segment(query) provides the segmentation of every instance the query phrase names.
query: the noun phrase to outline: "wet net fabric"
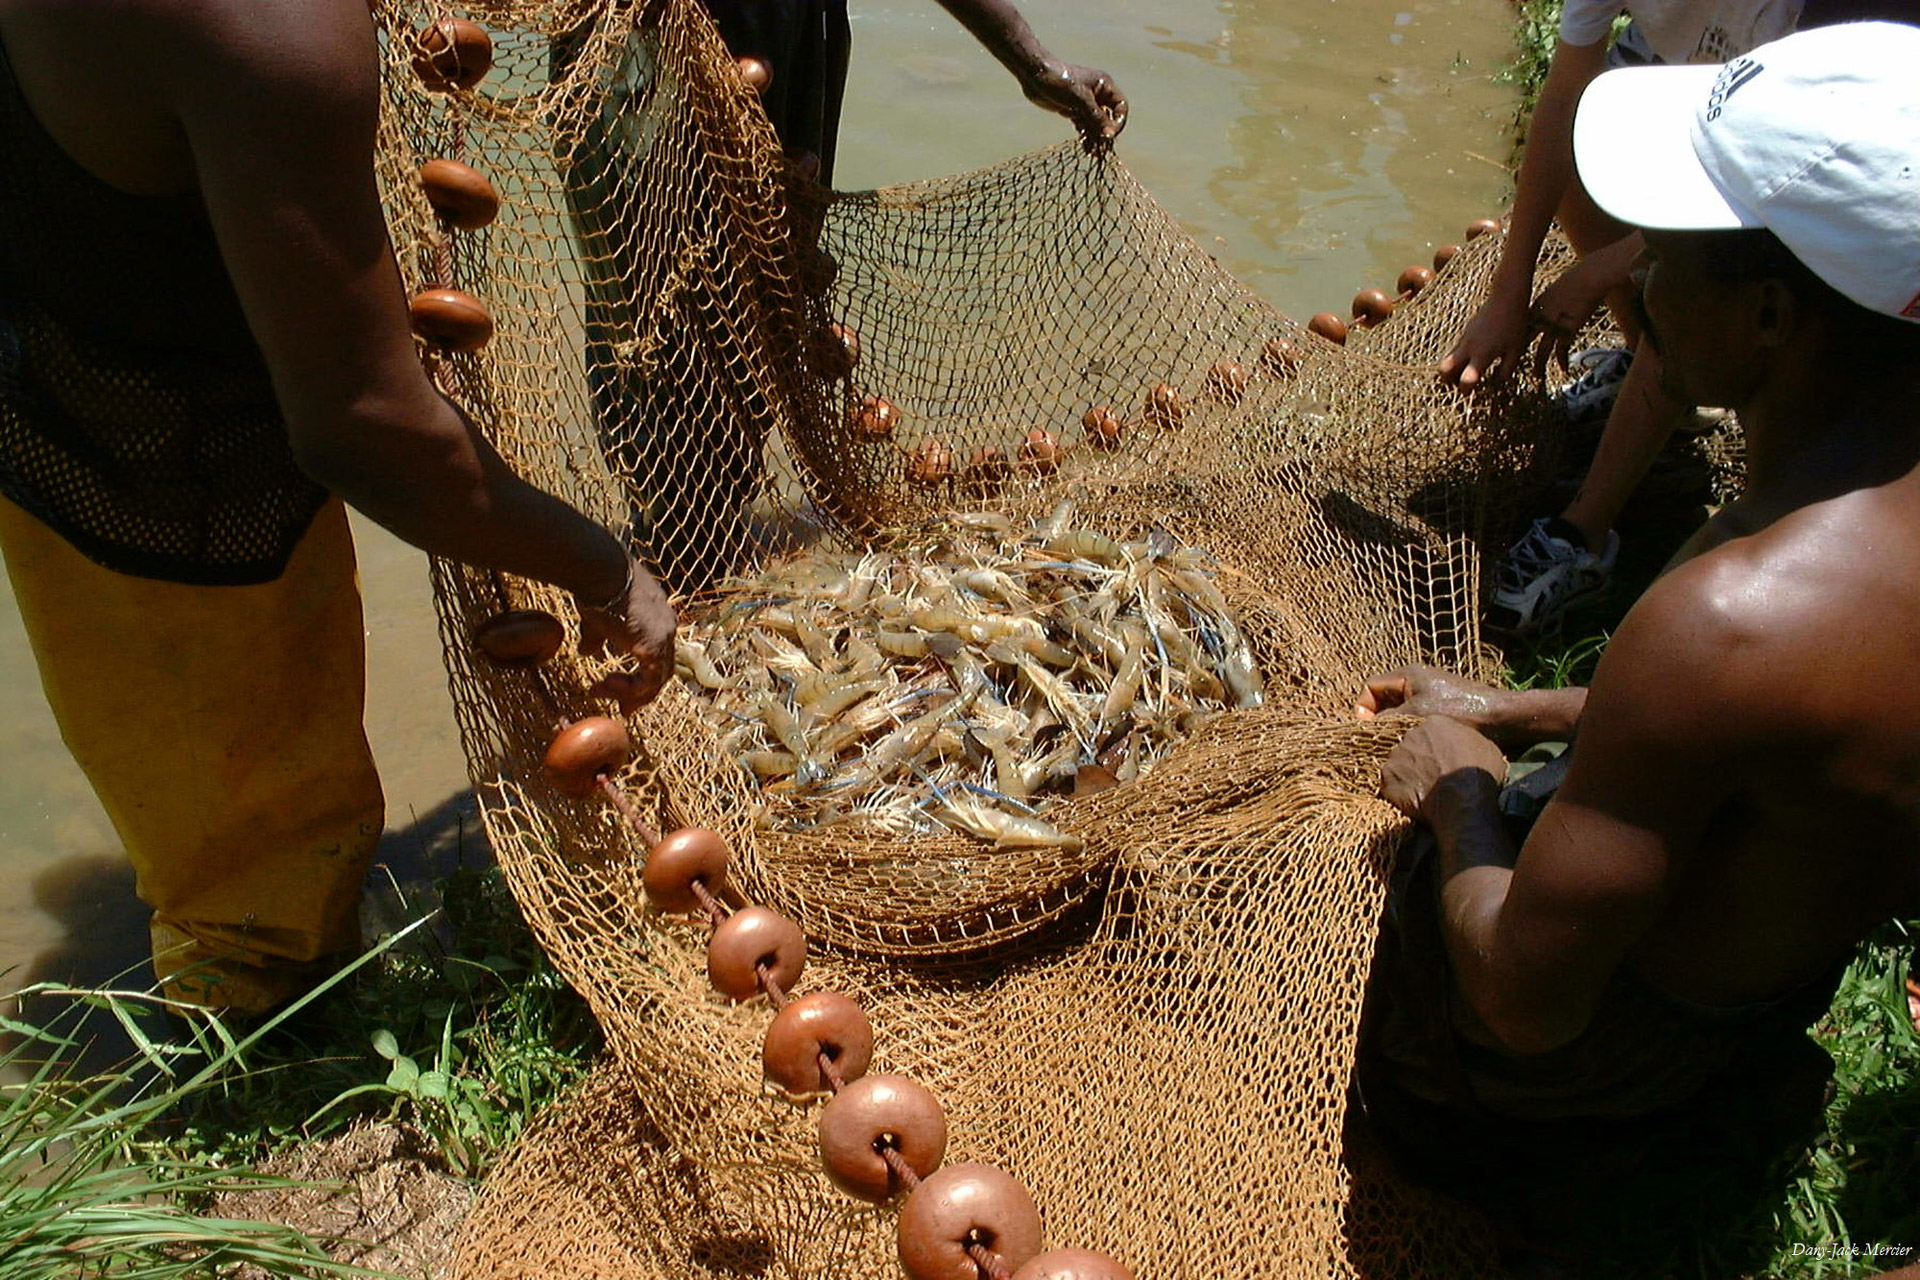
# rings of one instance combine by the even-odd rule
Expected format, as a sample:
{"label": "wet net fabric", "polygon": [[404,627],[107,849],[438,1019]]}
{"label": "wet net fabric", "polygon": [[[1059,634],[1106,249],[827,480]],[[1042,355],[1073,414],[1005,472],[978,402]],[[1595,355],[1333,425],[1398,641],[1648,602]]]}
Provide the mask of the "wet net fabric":
{"label": "wet net fabric", "polygon": [[[471,92],[426,93],[408,68],[413,31],[448,12],[435,4],[381,6],[390,73],[379,160],[398,253],[414,287],[445,273],[491,307],[498,334],[482,352],[436,359],[437,375],[521,472],[632,536],[697,616],[714,588],[783,559],[937,543],[956,511],[1038,520],[1070,498],[1080,525],[1117,540],[1159,533],[1210,553],[1265,677],[1266,705],[1211,719],[1135,781],[1050,810],[1073,846],[997,850],[964,834],[768,827],[758,782],[723,750],[684,679],[631,721],[640,752],[621,780],[653,823],[712,826],[732,843],[739,891],[803,924],[811,950],[799,991],[839,990],[861,1001],[877,1030],[876,1069],[911,1074],[943,1100],[952,1134],[947,1157],[999,1163],[1034,1192],[1050,1244],[1105,1249],[1148,1278],[1467,1274],[1493,1266],[1479,1228],[1390,1180],[1347,1115],[1346,1086],[1386,867],[1405,824],[1372,794],[1395,728],[1352,722],[1349,702],[1365,674],[1414,661],[1485,671],[1477,625],[1482,547],[1501,542],[1553,466],[1537,388],[1469,402],[1439,387],[1431,366],[1481,296],[1498,237],[1476,240],[1391,320],[1337,347],[1308,333],[1222,273],[1116,160],[1066,143],[983,172],[863,194],[819,191],[793,170],[698,4],[593,1],[456,9],[493,32],[495,69]],[[546,587],[438,563],[434,575],[460,728],[492,841],[530,923],[606,1028],[610,1060],[496,1174],[463,1239],[464,1275],[875,1277],[896,1274],[891,1210],[861,1206],[832,1190],[814,1156],[815,1110],[764,1097],[758,1071],[765,1002],[729,1005],[707,988],[704,923],[652,912],[639,888],[640,844],[606,805],[559,796],[539,760],[559,720],[609,711],[584,692],[607,667],[569,651],[530,673],[486,665],[466,637],[501,608],[542,607],[572,623],[571,605]],[[488,174],[505,200],[498,223],[447,243],[420,191],[418,164],[456,157]],[[1058,469],[969,470],[982,448],[1011,460],[1036,426],[1072,446]],[[865,394],[900,406],[891,441],[858,437],[848,410]],[[1081,415],[1104,404],[1123,422],[1113,451],[1082,444]],[[913,475],[914,456],[930,438],[953,454],[952,477]],[[1244,387],[1209,387],[1208,370],[1228,358],[1249,371]],[[1150,387],[1178,389],[1179,421],[1147,411]],[[852,370],[833,323],[858,333]]]}

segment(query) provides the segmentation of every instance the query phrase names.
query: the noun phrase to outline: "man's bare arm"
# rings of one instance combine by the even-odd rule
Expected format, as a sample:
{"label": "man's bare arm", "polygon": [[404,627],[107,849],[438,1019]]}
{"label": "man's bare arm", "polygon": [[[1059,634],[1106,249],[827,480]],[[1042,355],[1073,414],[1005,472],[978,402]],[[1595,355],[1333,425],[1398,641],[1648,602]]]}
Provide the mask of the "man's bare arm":
{"label": "man's bare arm", "polygon": [[296,457],[315,478],[408,542],[432,553],[552,583],[595,603],[612,600],[631,579],[624,619],[647,676],[664,680],[671,670],[672,609],[648,574],[632,571],[624,548],[601,526],[514,475],[463,414],[435,391],[420,366],[374,183],[372,147],[378,100],[377,48],[371,22],[361,1],[225,0],[192,6],[172,26],[180,41],[163,62],[226,264],[273,377]]}
{"label": "man's bare arm", "polygon": [[1368,719],[1383,716],[1444,716],[1460,721],[1504,747],[1554,741],[1572,741],[1588,692],[1582,687],[1534,690],[1503,690],[1433,667],[1411,666],[1370,678],[1353,706],[1357,718]]}
{"label": "man's bare arm", "polygon": [[1540,293],[1532,309],[1544,331],[1536,350],[1535,375],[1544,382],[1549,363],[1557,363],[1563,372],[1569,372],[1569,361],[1578,335],[1611,294],[1630,285],[1634,267],[1644,248],[1644,241],[1637,230],[1590,253],[1565,270]]}
{"label": "man's bare arm", "polygon": [[1493,760],[1463,738],[1464,727],[1433,720],[1410,736],[1386,766],[1383,793],[1430,823],[1441,846],[1443,928],[1457,985],[1483,1023],[1515,1052],[1540,1052],[1568,1042],[1585,1029],[1608,983],[1666,904],[1672,872],[1696,848],[1711,815],[1736,783],[1740,748],[1768,705],[1726,657],[1744,642],[1737,627],[1705,608],[1697,585],[1684,569],[1655,585],[1615,637],[1594,680],[1568,777],[1516,856],[1506,847],[1494,809]]}
{"label": "man's bare arm", "polygon": [[1018,80],[1026,96],[1037,105],[1071,119],[1086,139],[1107,142],[1117,136],[1125,126],[1129,104],[1105,72],[1054,59],[1037,39],[1018,10],[1006,0],[938,0]]}

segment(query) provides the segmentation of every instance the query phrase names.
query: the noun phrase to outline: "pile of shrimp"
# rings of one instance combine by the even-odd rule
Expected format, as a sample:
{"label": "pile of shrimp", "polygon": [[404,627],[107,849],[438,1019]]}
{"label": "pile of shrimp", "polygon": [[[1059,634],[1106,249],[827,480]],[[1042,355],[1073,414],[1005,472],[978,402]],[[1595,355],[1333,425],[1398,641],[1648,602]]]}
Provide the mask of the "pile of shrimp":
{"label": "pile of shrimp", "polygon": [[720,602],[677,639],[677,672],[697,688],[725,752],[759,780],[767,799],[760,821],[796,830],[852,823],[904,834],[951,828],[1005,847],[1077,847],[1046,815],[1061,798],[1101,790],[1138,777],[1177,741],[1221,709],[1261,705],[1263,682],[1209,557],[1158,530],[1124,544],[1073,524],[1071,502],[1024,529],[997,512],[952,515],[933,544],[914,550],[812,556],[727,585]]}

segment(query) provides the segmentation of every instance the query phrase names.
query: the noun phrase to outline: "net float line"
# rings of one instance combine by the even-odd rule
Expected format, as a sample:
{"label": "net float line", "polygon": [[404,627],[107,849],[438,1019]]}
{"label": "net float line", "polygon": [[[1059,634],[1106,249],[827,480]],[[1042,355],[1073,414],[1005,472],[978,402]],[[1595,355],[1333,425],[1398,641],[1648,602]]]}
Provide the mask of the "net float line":
{"label": "net float line", "polygon": [[464,163],[468,130],[465,107],[457,95],[478,85],[493,67],[493,44],[487,30],[469,20],[456,18],[442,5],[437,20],[415,35],[413,73],[428,90],[446,95],[450,156],[425,162],[417,173],[424,193],[437,216],[439,234],[432,245],[431,288],[418,291],[409,300],[410,321],[415,334],[429,346],[429,374],[451,395],[444,354],[477,352],[491,342],[495,327],[491,312],[478,297],[454,287],[454,233],[483,229],[499,215],[500,199],[489,179]]}
{"label": "net float line", "polygon": [[[943,1165],[946,1126],[938,1102],[922,1087],[903,1077],[864,1076],[864,1053],[858,1053],[860,1075],[842,1071],[834,1045],[822,1042],[813,1058],[831,1098],[821,1118],[822,1160],[830,1179],[850,1193],[879,1203],[894,1198],[896,1185],[906,1196],[897,1227],[900,1264],[912,1280],[951,1280],[957,1266],[970,1261],[979,1280],[1043,1280],[1062,1272],[1088,1280],[1134,1280],[1129,1269],[1107,1255],[1081,1250],[1040,1252],[1042,1224],[1030,1193],[1003,1170],[980,1164]],[[598,715],[562,725],[550,743],[543,765],[557,790],[580,799],[600,793],[649,850],[642,883],[659,909],[700,911],[712,926],[708,963],[710,983],[722,994],[739,1001],[763,993],[775,1011],[775,1028],[802,1006],[788,995],[804,966],[805,935],[783,915],[753,904],[730,909],[716,896],[731,856],[717,833],[698,827],[663,834],[642,816],[615,775],[631,756],[632,744],[620,722]],[[844,1128],[866,1141],[841,1145],[828,1130]],[[877,1182],[869,1171],[875,1155],[888,1174]],[[859,1021],[869,1054],[873,1035],[862,1014]],[[937,1129],[938,1138],[916,1136]]]}
{"label": "net float line", "polygon": [[[908,417],[899,405],[881,394],[849,392],[845,416],[848,433],[862,443],[890,448],[899,458],[907,484],[926,491],[958,487],[977,497],[994,498],[1014,476],[1043,481],[1054,475],[1073,455],[1083,452],[1112,453],[1121,446],[1129,420],[1163,433],[1180,429],[1190,409],[1179,387],[1165,382],[1150,387],[1135,418],[1125,418],[1106,403],[1088,408],[1080,420],[1083,436],[1076,444],[1049,427],[1030,426],[1010,451],[992,444],[977,448],[964,464],[950,442],[931,435],[912,448],[901,443],[895,434]],[[1199,399],[1232,408],[1241,403],[1257,372],[1277,382],[1294,379],[1300,362],[1299,348],[1285,337],[1268,341],[1259,359],[1249,364],[1227,356],[1217,361],[1205,372]],[[857,362],[858,336],[848,326],[832,326],[852,360],[839,375],[846,377]],[[1338,338],[1323,332],[1332,341],[1344,341],[1344,328]]]}
{"label": "net float line", "polygon": [[[1387,321],[1398,307],[1412,299],[1433,282],[1434,278],[1460,250],[1460,244],[1446,244],[1436,250],[1431,268],[1416,264],[1404,268],[1397,278],[1393,290],[1363,288],[1355,294],[1349,307],[1353,321],[1363,328],[1373,328]],[[1349,323],[1330,311],[1315,315],[1309,325],[1310,331],[1338,345],[1345,344]],[[1500,232],[1504,226],[1499,219],[1483,218],[1472,222],[1464,229],[1463,240],[1469,242],[1486,234]]]}

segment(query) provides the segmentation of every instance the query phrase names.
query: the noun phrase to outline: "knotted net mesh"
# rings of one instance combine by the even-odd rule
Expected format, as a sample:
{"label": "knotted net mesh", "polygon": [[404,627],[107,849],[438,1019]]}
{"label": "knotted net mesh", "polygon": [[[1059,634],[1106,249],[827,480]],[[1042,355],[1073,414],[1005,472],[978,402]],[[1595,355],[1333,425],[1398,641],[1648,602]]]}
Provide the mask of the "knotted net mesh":
{"label": "knotted net mesh", "polygon": [[[1068,143],[973,174],[860,194],[821,190],[790,162],[696,0],[516,0],[464,8],[391,0],[378,9],[389,65],[378,162],[408,286],[453,285],[485,301],[497,332],[479,352],[431,357],[437,376],[519,471],[632,537],[697,620],[767,565],[941,544],[959,513],[991,513],[1022,530],[1071,502],[1075,526],[1119,542],[1153,537],[1204,551],[1264,679],[1264,703],[1200,719],[1152,766],[1099,793],[1047,803],[1061,843],[998,848],[956,829],[770,822],[768,792],[736,759],[690,678],[631,718],[638,755],[619,780],[651,823],[713,827],[732,844],[737,893],[796,919],[810,939],[802,990],[839,990],[864,1005],[877,1032],[876,1068],[914,1076],[944,1102],[950,1159],[997,1163],[1032,1190],[1051,1244],[1108,1250],[1144,1277],[1471,1274],[1492,1264],[1480,1230],[1390,1180],[1346,1116],[1346,1084],[1387,863],[1405,824],[1372,794],[1393,726],[1352,722],[1346,708],[1365,674],[1415,661],[1485,671],[1477,627],[1480,553],[1550,470],[1534,387],[1467,400],[1439,386],[1431,366],[1481,296],[1499,237],[1475,240],[1389,321],[1338,346],[1306,332],[1224,274],[1116,159]],[[704,924],[650,910],[639,885],[644,846],[605,803],[558,795],[540,764],[558,722],[610,710],[586,692],[609,664],[564,652],[531,672],[487,665],[468,643],[472,627],[503,608],[541,607],[575,625],[569,601],[540,585],[442,563],[433,570],[460,730],[492,842],[530,924],[605,1027],[610,1061],[496,1173],[463,1241],[467,1275],[872,1276],[895,1274],[892,1214],[835,1192],[817,1167],[813,1107],[766,1097],[759,1076],[765,1002],[732,1005],[707,989]],[[432,93],[412,70],[417,30],[454,15],[492,32],[494,66],[475,88]],[[420,163],[459,158],[493,180],[505,208],[486,230],[449,234],[421,194]],[[890,439],[857,432],[859,399],[877,394],[899,407]],[[1114,448],[1094,449],[1079,424],[1098,405],[1121,423]],[[1034,428],[1054,433],[1065,455],[1047,467],[1019,447]],[[1177,390],[1180,414],[1148,409],[1157,384]]]}

